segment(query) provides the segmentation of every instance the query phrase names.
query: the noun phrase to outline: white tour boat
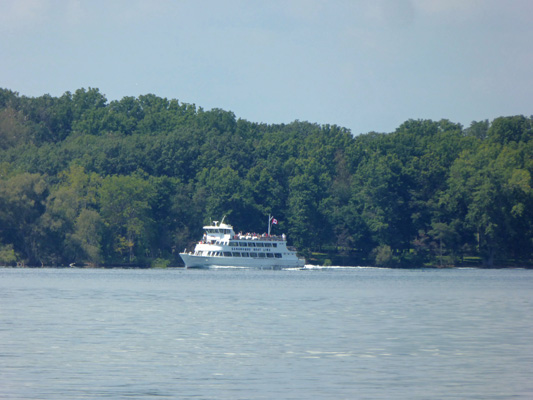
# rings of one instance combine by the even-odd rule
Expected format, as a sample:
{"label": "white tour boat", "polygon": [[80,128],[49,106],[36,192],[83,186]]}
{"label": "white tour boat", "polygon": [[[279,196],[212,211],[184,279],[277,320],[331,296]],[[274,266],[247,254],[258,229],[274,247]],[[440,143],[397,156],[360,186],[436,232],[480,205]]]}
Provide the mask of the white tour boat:
{"label": "white tour boat", "polygon": [[286,235],[270,235],[271,223],[278,223],[273,217],[269,216],[268,233],[260,235],[252,233],[235,234],[232,226],[224,223],[224,218],[220,223],[214,220],[212,225],[204,226],[204,232],[203,239],[196,244],[193,252],[184,251],[180,255],[187,268],[234,267],[267,268],[272,269],[298,267],[304,267],[306,260],[297,256],[296,250],[286,244]]}

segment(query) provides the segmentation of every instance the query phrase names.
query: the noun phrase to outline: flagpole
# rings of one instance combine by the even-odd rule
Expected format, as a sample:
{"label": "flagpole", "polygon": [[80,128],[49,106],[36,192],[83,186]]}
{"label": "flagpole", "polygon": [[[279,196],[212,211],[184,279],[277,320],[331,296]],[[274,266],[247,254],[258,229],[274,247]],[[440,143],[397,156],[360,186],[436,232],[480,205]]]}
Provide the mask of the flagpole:
{"label": "flagpole", "polygon": [[270,236],[271,224],[272,217],[269,213],[268,229],[268,236]]}

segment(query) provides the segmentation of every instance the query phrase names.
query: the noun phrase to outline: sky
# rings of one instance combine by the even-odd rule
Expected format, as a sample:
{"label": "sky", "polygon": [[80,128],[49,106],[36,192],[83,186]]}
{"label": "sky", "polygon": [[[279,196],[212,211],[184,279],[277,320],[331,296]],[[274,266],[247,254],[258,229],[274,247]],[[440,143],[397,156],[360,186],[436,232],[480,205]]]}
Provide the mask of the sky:
{"label": "sky", "polygon": [[162,0],[0,0],[0,86],[31,98],[47,94],[57,96],[83,88],[98,88],[109,101],[150,93],[207,109],[218,108],[232,112],[239,118],[261,123],[289,123],[296,120],[347,127],[354,135],[371,132],[392,132],[408,119],[448,119],[468,127],[471,122],[519,114],[531,117],[533,110],[533,0]]}

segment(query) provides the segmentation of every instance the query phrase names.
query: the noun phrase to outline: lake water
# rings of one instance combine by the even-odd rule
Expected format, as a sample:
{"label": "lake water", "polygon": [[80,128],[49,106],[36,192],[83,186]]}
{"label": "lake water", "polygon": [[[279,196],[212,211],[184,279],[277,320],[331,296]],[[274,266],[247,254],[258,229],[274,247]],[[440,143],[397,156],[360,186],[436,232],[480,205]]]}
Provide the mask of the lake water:
{"label": "lake water", "polygon": [[533,270],[394,270],[369,268],[266,271],[242,269],[193,270],[0,269],[0,399],[418,399],[533,399]]}

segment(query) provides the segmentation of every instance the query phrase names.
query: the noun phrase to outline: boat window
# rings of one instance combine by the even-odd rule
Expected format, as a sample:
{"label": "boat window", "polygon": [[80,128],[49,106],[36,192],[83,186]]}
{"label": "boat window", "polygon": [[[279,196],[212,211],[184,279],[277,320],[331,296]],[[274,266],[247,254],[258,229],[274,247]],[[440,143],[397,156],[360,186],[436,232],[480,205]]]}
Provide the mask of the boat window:
{"label": "boat window", "polygon": [[249,245],[247,246],[252,247],[256,247],[256,244],[252,242],[247,244]]}
{"label": "boat window", "polygon": [[249,253],[247,252],[243,252],[241,253],[242,257],[249,257]]}
{"label": "boat window", "polygon": [[241,253],[239,252],[234,252],[232,253],[233,257],[241,257]]}
{"label": "boat window", "polygon": [[257,253],[250,253],[250,256],[253,258],[257,258],[258,257]]}
{"label": "boat window", "polygon": [[229,243],[230,246],[237,246],[239,245],[238,242],[230,240]]}
{"label": "boat window", "polygon": [[275,258],[282,258],[282,254],[280,253],[274,253]]}
{"label": "boat window", "polygon": [[271,243],[264,243],[264,247],[271,247]]}
{"label": "boat window", "polygon": [[266,253],[266,256],[269,258],[273,258],[274,257],[272,253]]}
{"label": "boat window", "polygon": [[272,243],[273,248],[274,247],[277,247],[277,243]]}
{"label": "boat window", "polygon": [[241,242],[238,244],[242,247],[247,247],[247,243],[245,242]]}
{"label": "boat window", "polygon": [[263,247],[265,245],[261,242],[259,242],[255,244],[257,245],[255,246],[259,247]]}
{"label": "boat window", "polygon": [[265,253],[258,253],[258,256],[261,258],[265,258],[265,256],[266,258]]}
{"label": "boat window", "polygon": [[230,252],[223,252],[224,256],[229,257],[233,256],[232,255],[232,253]]}

